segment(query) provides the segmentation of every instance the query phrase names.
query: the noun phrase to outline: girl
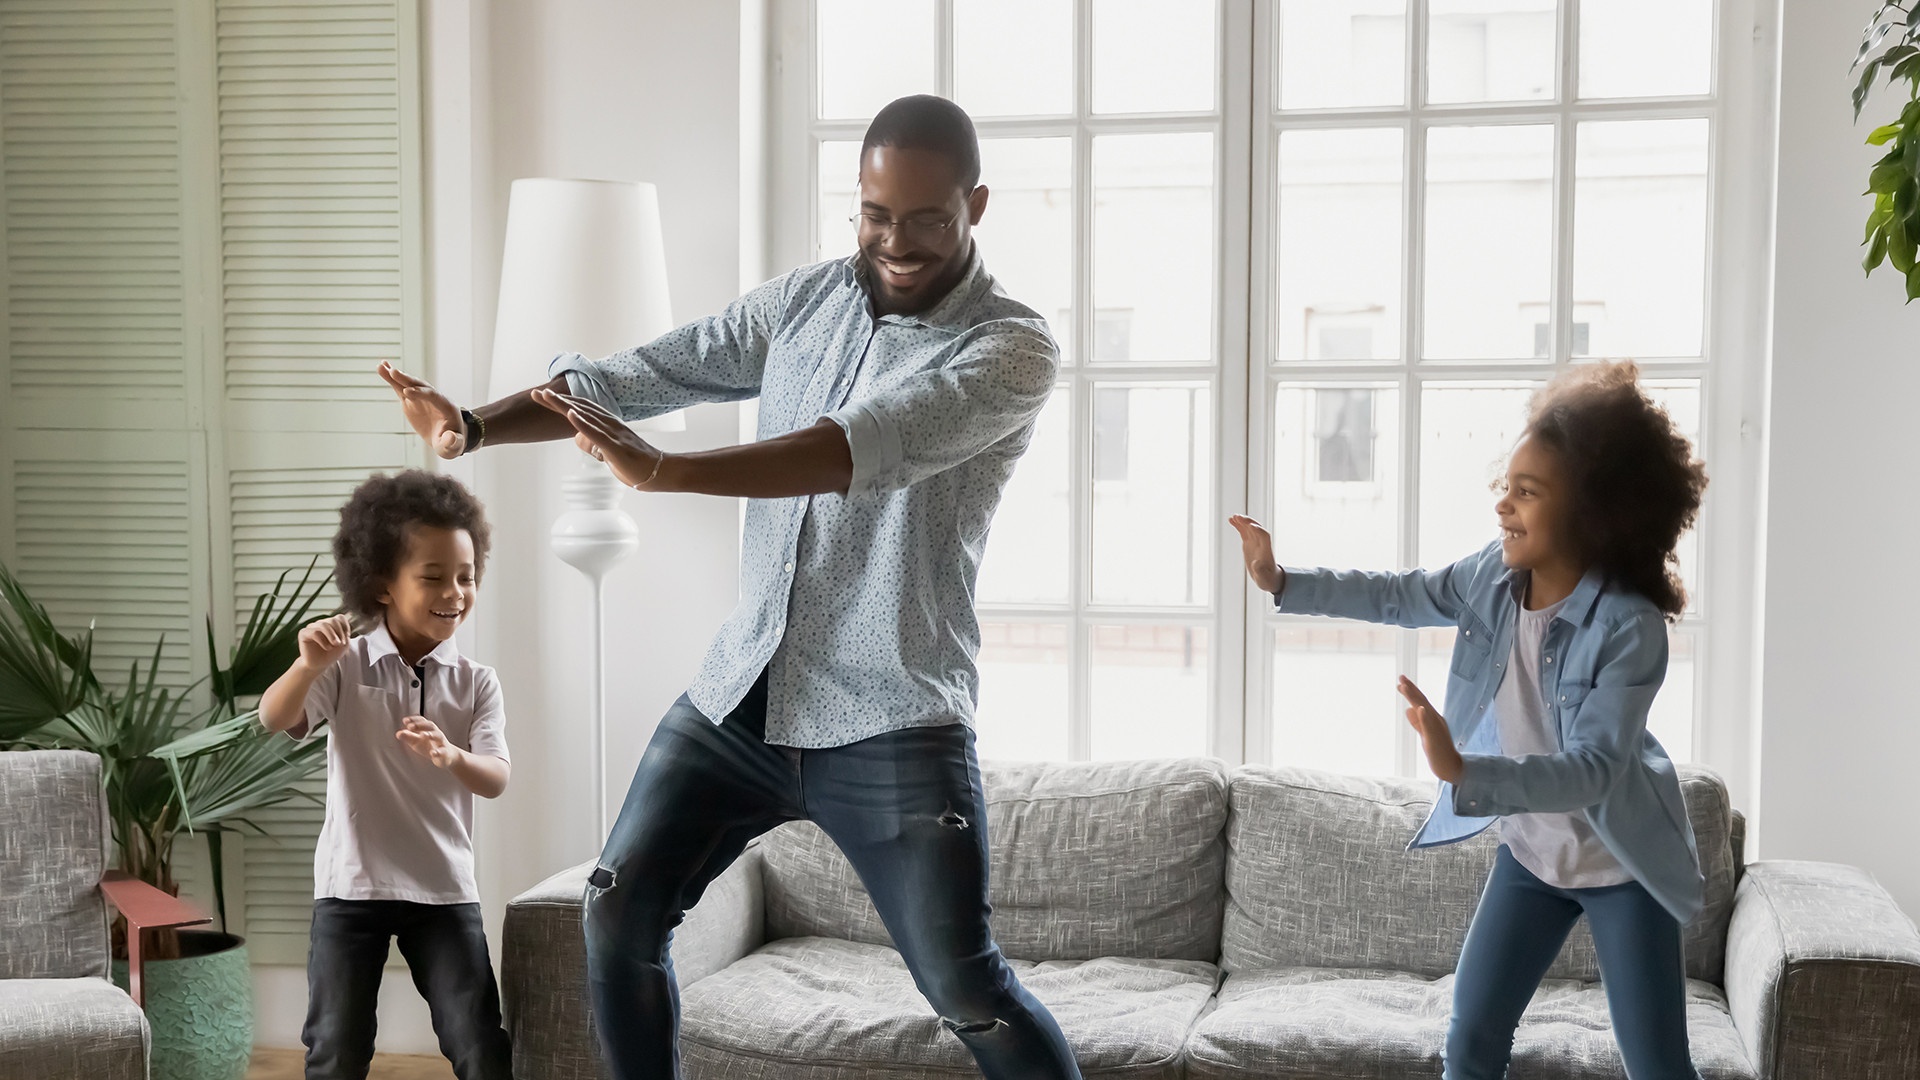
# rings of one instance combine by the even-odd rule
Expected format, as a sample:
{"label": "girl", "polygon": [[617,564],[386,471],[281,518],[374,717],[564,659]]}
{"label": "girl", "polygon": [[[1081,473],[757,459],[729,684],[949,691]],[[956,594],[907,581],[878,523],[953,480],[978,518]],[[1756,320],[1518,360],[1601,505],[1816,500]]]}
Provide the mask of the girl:
{"label": "girl", "polygon": [[1233,516],[1250,578],[1275,598],[1277,609],[1409,626],[1457,626],[1444,718],[1409,678],[1397,684],[1441,790],[1412,847],[1458,842],[1499,820],[1501,847],[1460,956],[1444,1055],[1447,1080],[1497,1080],[1505,1075],[1519,1018],[1580,914],[1589,920],[1620,1051],[1630,1080],[1696,1080],[1686,1032],[1682,928],[1703,905],[1704,881],[1673,764],[1647,728],[1648,711],[1668,667],[1666,626],[1686,607],[1674,547],[1698,511],[1707,476],[1668,416],[1642,392],[1633,363],[1586,365],[1560,376],[1536,395],[1496,503],[1501,539],[1449,567],[1393,573],[1277,568],[1267,530],[1246,516]]}

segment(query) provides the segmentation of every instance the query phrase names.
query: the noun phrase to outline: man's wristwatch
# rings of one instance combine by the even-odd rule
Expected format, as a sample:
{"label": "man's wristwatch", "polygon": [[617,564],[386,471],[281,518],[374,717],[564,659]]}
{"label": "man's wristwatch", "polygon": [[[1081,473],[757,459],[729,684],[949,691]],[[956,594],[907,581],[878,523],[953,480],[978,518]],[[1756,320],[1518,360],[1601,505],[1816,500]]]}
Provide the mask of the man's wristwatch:
{"label": "man's wristwatch", "polygon": [[485,438],[485,425],[478,415],[470,409],[462,408],[460,413],[464,427],[464,439],[462,455],[472,452],[480,447]]}

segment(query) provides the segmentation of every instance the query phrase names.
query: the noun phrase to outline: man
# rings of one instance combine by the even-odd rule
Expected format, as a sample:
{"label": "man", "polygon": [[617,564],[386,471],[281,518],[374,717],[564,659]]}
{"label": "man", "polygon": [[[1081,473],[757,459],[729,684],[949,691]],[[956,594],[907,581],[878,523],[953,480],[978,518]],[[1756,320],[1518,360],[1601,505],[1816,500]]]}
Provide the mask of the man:
{"label": "man", "polygon": [[[587,888],[588,971],[603,1052],[617,1080],[677,1077],[678,1000],[668,948],[671,929],[752,838],[785,821],[810,818],[840,847],[862,879],[918,986],[989,1078],[1067,1078],[1081,1075],[1053,1017],[1017,981],[990,935],[985,807],[970,722],[977,692],[978,625],[971,599],[990,519],[1057,376],[1058,352],[1041,317],[998,291],[971,239],[988,203],[972,121],[952,102],[923,95],[894,101],[875,117],[862,146],[856,256],[795,270],[746,294],[721,313],[597,362],[572,353],[554,360],[552,382],[469,413],[421,382],[383,365],[415,428],[445,458],[487,445],[571,437],[636,489],[748,497],[739,605],[716,637],[689,692],[661,720]],[[621,424],[692,404],[760,397],[759,442],[701,453],[665,454]]]}

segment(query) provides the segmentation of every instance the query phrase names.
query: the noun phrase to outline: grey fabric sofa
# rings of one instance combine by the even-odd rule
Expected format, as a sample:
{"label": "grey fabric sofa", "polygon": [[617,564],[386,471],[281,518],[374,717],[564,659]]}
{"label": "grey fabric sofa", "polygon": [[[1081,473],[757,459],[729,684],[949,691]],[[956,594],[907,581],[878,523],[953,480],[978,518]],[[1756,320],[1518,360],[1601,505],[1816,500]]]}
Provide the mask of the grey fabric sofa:
{"label": "grey fabric sofa", "polygon": [[0,1076],[8,1080],[146,1080],[151,1036],[145,1016],[130,996],[109,981],[109,927],[107,905],[99,883],[108,864],[109,834],[100,758],[72,751],[0,752]]}
{"label": "grey fabric sofa", "polygon": [[[1454,963],[1497,845],[1491,837],[1421,853],[1402,850],[1432,800],[1432,784],[1252,766],[1230,772],[1210,760],[986,766],[996,935],[1024,982],[1057,1016],[1087,1075],[1138,1078],[1438,1078]],[[817,827],[797,822],[767,835],[715,884],[677,933],[673,952],[682,990],[684,1072],[695,1080],[976,1077],[971,1060],[915,990],[854,874]],[[1708,907],[1687,931],[1690,1024],[1696,1062],[1704,1078],[1879,1080],[1920,1077],[1920,934],[1870,876],[1849,867],[1810,863],[1741,863],[1744,825],[1717,777],[1683,769],[1683,788],[1708,875]],[[522,1080],[601,1077],[584,986],[581,899],[589,863],[550,877],[508,906],[503,947],[503,990]],[[1514,1077],[1621,1077],[1591,941],[1580,927],[1536,997],[1517,1037]]]}

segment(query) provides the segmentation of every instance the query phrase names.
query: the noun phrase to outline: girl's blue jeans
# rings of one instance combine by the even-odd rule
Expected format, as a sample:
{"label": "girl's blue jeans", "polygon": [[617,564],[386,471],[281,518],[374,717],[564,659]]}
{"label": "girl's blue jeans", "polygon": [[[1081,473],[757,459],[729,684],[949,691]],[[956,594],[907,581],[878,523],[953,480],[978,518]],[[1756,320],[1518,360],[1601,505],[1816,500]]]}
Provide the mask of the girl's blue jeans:
{"label": "girl's blue jeans", "polygon": [[1506,1074],[1520,1017],[1579,917],[1587,915],[1616,1038],[1629,1080],[1700,1080],[1691,1060],[1686,1022],[1686,997],[1682,926],[1637,882],[1600,888],[1563,889],[1548,885],[1523,867],[1503,844],[1468,933],[1456,972],[1453,1006],[1445,1047],[1446,1080],[1499,1080]]}

